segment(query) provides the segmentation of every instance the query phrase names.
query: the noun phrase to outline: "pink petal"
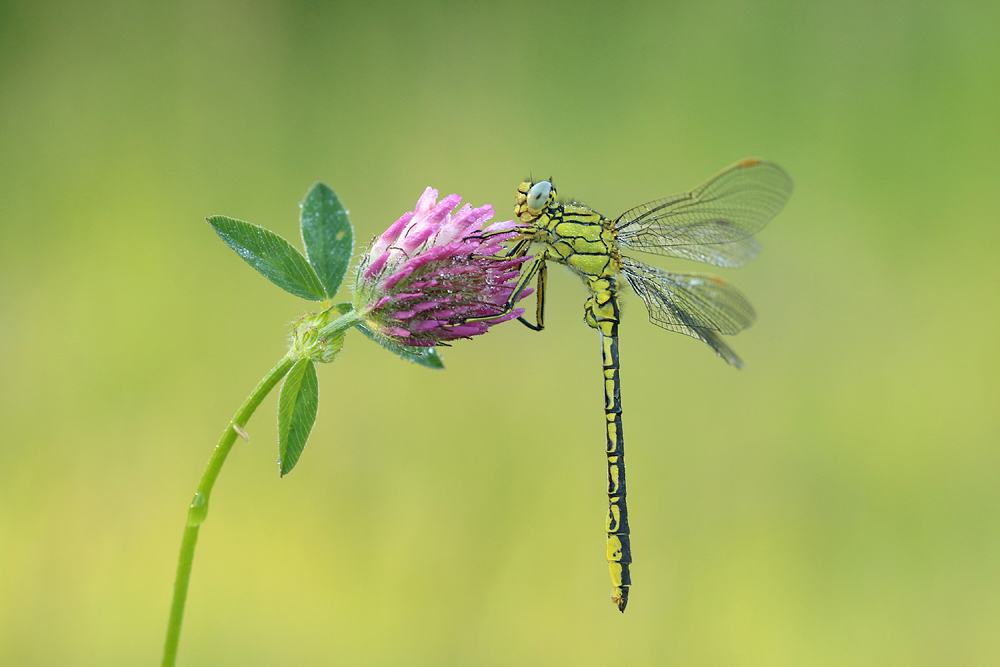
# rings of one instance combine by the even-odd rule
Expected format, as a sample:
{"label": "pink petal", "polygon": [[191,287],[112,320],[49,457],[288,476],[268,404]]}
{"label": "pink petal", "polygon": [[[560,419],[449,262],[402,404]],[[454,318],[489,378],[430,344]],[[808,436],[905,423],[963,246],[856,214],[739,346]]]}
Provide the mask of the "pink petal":
{"label": "pink petal", "polygon": [[520,224],[512,220],[495,222],[484,230],[486,232],[494,232],[502,230],[513,230]]}
{"label": "pink petal", "polygon": [[401,327],[393,326],[386,326],[381,329],[381,332],[393,336],[410,336],[410,332],[408,330]]}
{"label": "pink petal", "polygon": [[506,260],[493,260],[490,265],[490,268],[499,271],[506,271],[511,268],[513,268],[528,260],[532,259],[532,256],[528,256]]}
{"label": "pink petal", "polygon": [[408,256],[428,239],[436,230],[433,226],[424,226],[409,232],[406,237],[399,242],[398,247]]}
{"label": "pink petal", "polygon": [[374,304],[367,310],[373,311],[377,310],[383,306],[387,303],[393,299],[390,295],[384,295]]}
{"label": "pink petal", "polygon": [[451,194],[443,199],[427,216],[426,220],[427,224],[431,225],[438,226],[461,201],[461,197],[456,194]]}
{"label": "pink petal", "polygon": [[363,279],[370,280],[382,270],[390,255],[390,252],[383,252],[379,257],[368,266],[363,275]]}
{"label": "pink petal", "polygon": [[487,205],[474,209],[470,209],[467,204],[462,210],[442,227],[442,232],[439,238],[442,242],[449,242],[456,238],[464,239],[469,235],[480,231],[482,223],[494,216],[492,206]]}
{"label": "pink petal", "polygon": [[383,279],[379,284],[379,289],[388,292],[401,280],[412,274],[413,270],[412,268],[402,268],[391,275]]}
{"label": "pink petal", "polygon": [[472,273],[481,273],[482,269],[478,266],[472,265],[460,265],[442,269],[434,274],[437,276],[454,276]]}
{"label": "pink petal", "polygon": [[385,291],[389,291],[401,280],[413,274],[417,269],[430,262],[440,259],[448,254],[449,250],[449,246],[439,247],[433,247],[413,257],[405,262],[391,275],[383,279],[379,284],[379,288]]}
{"label": "pink petal", "polygon": [[438,191],[430,187],[427,187],[419,199],[415,207],[415,213],[425,214],[433,208],[438,195]]}
{"label": "pink petal", "polygon": [[411,272],[431,262],[442,260],[448,257],[454,249],[450,246],[435,246],[424,251],[405,261],[399,268],[400,271],[407,269]]}
{"label": "pink petal", "polygon": [[[398,293],[391,295],[391,299],[394,303],[420,297],[425,296],[423,292],[413,292],[409,293]],[[411,283],[409,287],[412,287],[412,283]]]}
{"label": "pink petal", "polygon": [[425,302],[414,305],[411,309],[414,313],[420,313],[425,311],[430,310],[439,306],[441,302],[435,301],[431,301],[429,302]]}
{"label": "pink petal", "polygon": [[413,325],[413,333],[426,333],[440,327],[443,323],[436,320],[426,320],[424,321],[418,322]]}
{"label": "pink petal", "polygon": [[380,254],[387,250],[396,240],[402,231],[412,218],[414,214],[413,212],[408,212],[404,214],[385,231],[372,245],[369,256],[375,256]]}
{"label": "pink petal", "polygon": [[482,322],[475,322],[473,323],[467,323],[453,326],[448,328],[449,333],[453,334],[457,337],[462,337],[478,335],[486,332],[490,326]]}

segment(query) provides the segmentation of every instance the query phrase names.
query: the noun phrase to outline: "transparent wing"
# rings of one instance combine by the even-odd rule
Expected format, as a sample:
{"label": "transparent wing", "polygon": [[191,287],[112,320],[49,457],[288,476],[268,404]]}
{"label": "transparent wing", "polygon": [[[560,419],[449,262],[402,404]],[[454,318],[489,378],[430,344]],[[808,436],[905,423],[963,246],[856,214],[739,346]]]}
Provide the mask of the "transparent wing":
{"label": "transparent wing", "polygon": [[750,303],[738,290],[716,277],[699,274],[675,274],[623,257],[623,275],[646,305],[651,322],[665,329],[695,337],[711,346],[728,363],[741,368],[743,364],[737,355],[722,340],[719,334],[735,334],[751,325],[756,316]]}
{"label": "transparent wing", "polygon": [[622,246],[661,255],[690,259],[728,268],[739,267],[754,258],[759,250],[758,244],[751,236],[762,229],[787,203],[793,188],[791,178],[779,165],[751,157],[731,166],[694,190],[638,206],[621,215],[615,222],[618,233],[618,241]]}

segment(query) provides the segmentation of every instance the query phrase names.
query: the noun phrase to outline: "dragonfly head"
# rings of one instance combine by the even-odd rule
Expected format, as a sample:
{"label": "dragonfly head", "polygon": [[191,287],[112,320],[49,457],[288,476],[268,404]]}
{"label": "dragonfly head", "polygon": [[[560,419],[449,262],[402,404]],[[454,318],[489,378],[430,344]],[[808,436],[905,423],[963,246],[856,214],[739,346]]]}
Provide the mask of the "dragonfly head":
{"label": "dragonfly head", "polygon": [[550,180],[536,182],[526,181],[521,183],[518,189],[515,200],[515,214],[521,222],[530,223],[537,219],[550,204],[555,202],[556,191]]}

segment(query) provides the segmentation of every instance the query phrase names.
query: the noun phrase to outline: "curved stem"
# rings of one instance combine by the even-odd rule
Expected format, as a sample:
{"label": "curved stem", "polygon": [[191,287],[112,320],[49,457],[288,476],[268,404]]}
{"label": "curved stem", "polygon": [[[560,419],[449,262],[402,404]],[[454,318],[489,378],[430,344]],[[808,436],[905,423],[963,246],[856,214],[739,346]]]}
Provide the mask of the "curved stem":
{"label": "curved stem", "polygon": [[175,663],[183,614],[196,543],[200,526],[207,516],[209,498],[216,479],[238,434],[233,426],[242,428],[265,397],[289,370],[297,359],[289,355],[281,360],[260,382],[244,402],[224,432],[209,461],[188,511],[187,521],[183,536],[174,587],[174,591],[162,663],[162,667],[172,667]]}

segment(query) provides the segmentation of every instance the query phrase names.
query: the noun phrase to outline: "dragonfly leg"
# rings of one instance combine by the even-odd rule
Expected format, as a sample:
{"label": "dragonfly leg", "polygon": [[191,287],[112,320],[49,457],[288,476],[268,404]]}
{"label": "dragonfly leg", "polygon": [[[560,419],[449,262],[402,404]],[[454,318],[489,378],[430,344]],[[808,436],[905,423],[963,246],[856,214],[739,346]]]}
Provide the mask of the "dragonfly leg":
{"label": "dragonfly leg", "polygon": [[[503,260],[517,257],[521,257],[525,255],[531,243],[531,239],[522,239],[514,245],[508,248],[504,248],[501,252],[495,255],[476,255],[476,257],[483,257],[492,259]],[[478,238],[476,237],[466,237],[469,238]]]}
{"label": "dragonfly leg", "polygon": [[520,322],[533,331],[540,331],[544,329],[544,318],[545,292],[547,280],[547,265],[543,260],[538,270],[538,274],[536,286],[536,324],[533,325],[522,316],[517,318]]}
{"label": "dragonfly leg", "polygon": [[539,271],[544,267],[545,259],[544,251],[531,262],[528,268],[520,277],[513,291],[507,301],[499,312],[489,315],[466,318],[460,323],[490,321],[505,316],[513,311],[518,301],[523,293]]}
{"label": "dragonfly leg", "polygon": [[486,239],[503,234],[507,234],[513,231],[524,231],[525,227],[523,226],[519,228],[509,229],[500,229],[492,231],[484,231],[480,233],[466,236],[463,238],[479,240]]}

